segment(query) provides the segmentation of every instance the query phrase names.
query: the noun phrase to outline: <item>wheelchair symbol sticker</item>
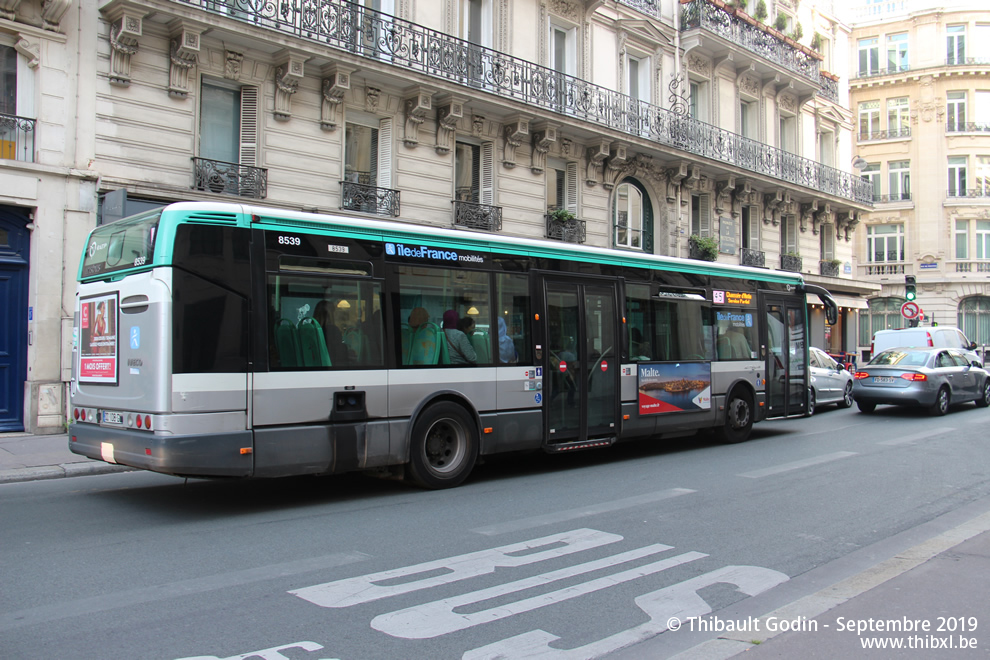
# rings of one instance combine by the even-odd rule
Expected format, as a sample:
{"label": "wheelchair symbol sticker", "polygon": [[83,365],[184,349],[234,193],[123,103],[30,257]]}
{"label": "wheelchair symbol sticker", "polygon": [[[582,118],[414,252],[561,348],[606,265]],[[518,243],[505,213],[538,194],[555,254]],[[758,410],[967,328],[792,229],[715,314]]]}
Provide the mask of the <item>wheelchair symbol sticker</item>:
{"label": "wheelchair symbol sticker", "polygon": [[537,393],[534,398],[536,403],[539,404],[542,402],[542,394],[538,393]]}

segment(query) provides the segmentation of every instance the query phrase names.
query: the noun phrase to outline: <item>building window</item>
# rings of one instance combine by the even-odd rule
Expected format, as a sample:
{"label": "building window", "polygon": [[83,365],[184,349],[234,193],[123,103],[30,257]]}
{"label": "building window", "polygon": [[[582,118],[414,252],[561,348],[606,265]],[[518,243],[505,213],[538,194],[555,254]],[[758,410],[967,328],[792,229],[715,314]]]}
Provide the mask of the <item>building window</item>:
{"label": "building window", "polygon": [[640,190],[629,182],[625,182],[616,187],[615,197],[613,207],[613,223],[615,230],[615,247],[643,249],[644,209],[644,196]]}
{"label": "building window", "polygon": [[13,47],[5,45],[0,45],[0,114],[13,116],[17,116],[17,53]]}
{"label": "building window", "polygon": [[906,160],[904,161],[893,161],[888,164],[888,170],[890,201],[903,200],[911,200],[910,183],[910,161]]}
{"label": "building window", "polygon": [[859,140],[869,140],[874,138],[872,137],[880,132],[880,100],[866,101],[859,104]]}
{"label": "building window", "polygon": [[887,68],[888,72],[906,71],[909,69],[908,48],[908,35],[904,32],[903,34],[889,35],[886,40],[887,48]]}
{"label": "building window", "polygon": [[233,88],[214,84],[204,81],[201,90],[201,108],[199,157],[207,159],[245,165],[254,165],[256,160],[257,144],[256,130],[257,126],[257,88]]}
{"label": "building window", "polygon": [[493,159],[494,151],[492,143],[485,143],[481,145],[457,142],[455,149],[455,182],[454,199],[458,201],[469,202],[477,204],[490,205],[494,203]]}
{"label": "building window", "polygon": [[983,345],[990,343],[990,297],[982,296],[970,296],[961,301],[958,308],[958,326],[970,341]]}
{"label": "building window", "polygon": [[901,98],[888,99],[887,105],[888,117],[888,137],[904,137],[910,135],[910,124],[909,101],[908,97],[899,97]]}
{"label": "building window", "polygon": [[968,259],[968,239],[969,220],[956,220],[955,227],[955,251],[957,260],[964,260]]}
{"label": "building window", "polygon": [[756,102],[742,100],[740,103],[740,134],[745,137],[752,139],[758,139],[758,106]]}
{"label": "building window", "polygon": [[873,192],[873,201],[880,201],[881,197],[881,167],[880,163],[870,163],[861,169],[861,177],[872,185]]}
{"label": "building window", "polygon": [[948,197],[961,197],[967,195],[966,182],[967,157],[964,156],[948,157]]}
{"label": "building window", "polygon": [[692,194],[691,201],[692,206],[691,215],[691,234],[708,238],[711,234],[711,217],[710,196],[707,194]]}
{"label": "building window", "polygon": [[797,118],[793,115],[787,115],[781,114],[779,119],[780,141],[780,149],[792,153],[797,153]]}
{"label": "building window", "polygon": [[710,96],[709,92],[710,86],[708,81],[690,81],[690,117],[706,123],[710,121]]}
{"label": "building window", "polygon": [[344,181],[371,186],[378,186],[378,153],[379,131],[375,128],[348,122],[345,131],[345,158]]}
{"label": "building window", "polygon": [[551,69],[559,73],[573,76],[577,74],[576,67],[577,54],[576,49],[576,28],[551,24],[549,63]]}
{"label": "building window", "polygon": [[781,217],[780,241],[782,254],[798,255],[796,217],[793,215],[786,215]]}
{"label": "building window", "polygon": [[742,247],[748,249],[756,251],[760,250],[760,221],[758,215],[758,207],[748,206],[743,206],[741,210],[741,237]]}
{"label": "building window", "polygon": [[975,233],[976,241],[976,258],[983,260],[990,259],[990,221],[977,220],[976,223],[976,229]]}
{"label": "building window", "polygon": [[887,224],[867,226],[867,253],[868,263],[900,262],[904,260],[904,227],[900,224]]}
{"label": "building window", "polygon": [[947,52],[946,61],[947,65],[965,64],[966,60],[965,35],[966,25],[953,25],[947,27]]}
{"label": "building window", "polygon": [[858,45],[859,63],[858,76],[864,76],[875,75],[879,73],[879,42],[878,38],[860,39]]}
{"label": "building window", "polygon": [[627,59],[627,75],[628,95],[634,99],[645,102],[650,102],[651,98],[650,77],[651,66],[649,57],[629,55]]}
{"label": "building window", "polygon": [[899,311],[905,301],[903,298],[877,298],[869,301],[869,311],[860,312],[860,337],[859,344],[865,346],[871,345],[873,335],[879,330],[890,329],[896,329],[904,327],[904,318]]}
{"label": "building window", "polygon": [[835,227],[831,224],[822,224],[820,232],[820,259],[823,261],[830,261],[835,258]]}
{"label": "building window", "polygon": [[832,167],[835,163],[834,159],[835,141],[835,134],[831,131],[823,130],[819,135],[819,162],[824,165]]}
{"label": "building window", "polygon": [[562,161],[553,163],[547,168],[546,195],[546,201],[548,212],[557,209],[565,209],[576,215],[577,211],[578,180],[577,163],[566,163]]}
{"label": "building window", "polygon": [[966,92],[961,91],[947,93],[947,110],[946,125],[948,131],[966,131]]}
{"label": "building window", "polygon": [[980,197],[986,197],[990,196],[990,156],[984,155],[978,155],[976,158],[975,194]]}

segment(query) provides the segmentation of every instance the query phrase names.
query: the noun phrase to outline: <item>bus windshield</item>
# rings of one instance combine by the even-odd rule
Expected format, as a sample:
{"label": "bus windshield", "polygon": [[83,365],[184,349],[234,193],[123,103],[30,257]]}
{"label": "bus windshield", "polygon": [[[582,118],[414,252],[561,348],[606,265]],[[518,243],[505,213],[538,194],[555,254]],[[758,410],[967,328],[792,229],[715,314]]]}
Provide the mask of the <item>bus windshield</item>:
{"label": "bus windshield", "polygon": [[91,233],[89,243],[84,254],[80,278],[89,278],[144,265],[152,261],[158,223],[163,209],[156,209],[151,211],[107,225],[99,227]]}

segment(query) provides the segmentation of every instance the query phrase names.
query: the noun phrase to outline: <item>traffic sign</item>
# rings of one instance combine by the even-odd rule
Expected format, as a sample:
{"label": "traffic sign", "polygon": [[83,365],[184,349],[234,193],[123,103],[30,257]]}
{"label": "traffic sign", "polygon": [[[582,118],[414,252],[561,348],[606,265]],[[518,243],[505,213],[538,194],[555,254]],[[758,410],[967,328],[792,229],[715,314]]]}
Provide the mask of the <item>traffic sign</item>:
{"label": "traffic sign", "polygon": [[919,305],[915,302],[909,301],[902,304],[900,312],[902,316],[907,319],[913,319],[918,317],[921,311]]}

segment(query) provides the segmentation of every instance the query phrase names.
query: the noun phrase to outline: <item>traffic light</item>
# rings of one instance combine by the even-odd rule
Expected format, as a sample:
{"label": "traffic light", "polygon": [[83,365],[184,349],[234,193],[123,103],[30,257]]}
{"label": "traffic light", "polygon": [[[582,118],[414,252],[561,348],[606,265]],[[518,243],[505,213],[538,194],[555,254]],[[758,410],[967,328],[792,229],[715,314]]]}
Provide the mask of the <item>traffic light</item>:
{"label": "traffic light", "polygon": [[905,278],[906,287],[906,291],[905,296],[906,300],[910,302],[915,301],[916,297],[916,277],[913,275],[906,275]]}

